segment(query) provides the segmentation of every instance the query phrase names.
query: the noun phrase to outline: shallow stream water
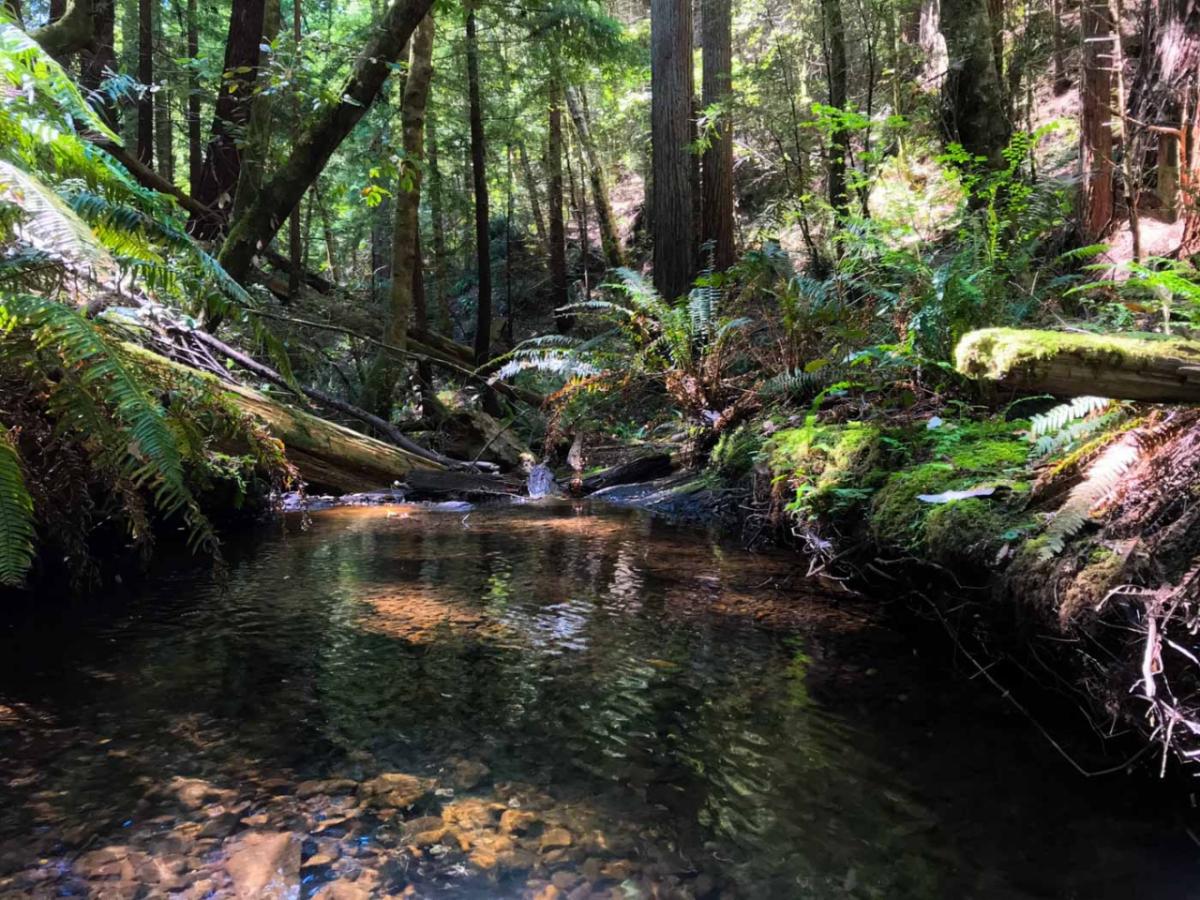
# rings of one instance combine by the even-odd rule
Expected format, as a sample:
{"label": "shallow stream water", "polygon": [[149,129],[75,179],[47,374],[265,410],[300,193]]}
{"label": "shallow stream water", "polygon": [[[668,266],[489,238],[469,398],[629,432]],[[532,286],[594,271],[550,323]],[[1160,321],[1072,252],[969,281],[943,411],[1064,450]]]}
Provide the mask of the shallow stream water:
{"label": "shallow stream water", "polygon": [[909,641],[880,624],[870,604],[810,596],[795,557],[754,555],[632,513],[561,504],[445,513],[406,507],[324,510],[304,529],[298,516],[231,547],[224,575],[193,565],[163,569],[137,589],[74,607],[46,601],[0,631],[0,896],[280,896],[820,898],[1097,897],[1200,897],[1200,851],[1146,778],[1082,779],[985,685],[925,662]]}

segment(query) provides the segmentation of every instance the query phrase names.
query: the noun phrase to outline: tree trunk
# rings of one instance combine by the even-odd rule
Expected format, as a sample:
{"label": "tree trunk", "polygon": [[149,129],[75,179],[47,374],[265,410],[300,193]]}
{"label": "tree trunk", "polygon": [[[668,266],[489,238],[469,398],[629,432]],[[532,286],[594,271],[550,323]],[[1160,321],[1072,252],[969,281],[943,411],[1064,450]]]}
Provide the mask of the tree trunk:
{"label": "tree trunk", "polygon": [[[174,182],[174,162],[173,129],[171,110],[171,91],[168,78],[164,74],[161,78],[160,88],[154,95],[155,151],[156,167],[159,174],[168,182]],[[177,55],[166,39],[166,24],[163,18],[163,11],[161,3],[155,3],[152,10],[152,30],[154,37],[152,51],[156,46],[165,58],[173,60]]]}
{"label": "tree trunk", "polygon": [[[562,168],[563,151],[562,110],[563,105],[561,83],[556,76],[552,76],[549,87],[548,146],[546,160],[548,188],[549,221],[548,228],[550,280],[551,284],[551,309],[557,310],[569,303],[564,214],[564,188]],[[574,317],[567,313],[555,312],[556,328],[564,333],[572,328]]]}
{"label": "tree trunk", "polygon": [[1083,0],[1081,12],[1082,60],[1080,140],[1081,192],[1080,206],[1082,230],[1088,243],[1098,241],[1108,232],[1114,213],[1114,198],[1112,52],[1113,37],[1107,0]]}
{"label": "tree trunk", "polygon": [[1068,396],[1092,395],[1112,398],[1156,402],[1200,402],[1200,342],[1150,335],[1105,335],[995,328],[968,333],[956,348],[956,367],[964,375],[999,381],[1008,386],[1027,391]]}
{"label": "tree trunk", "polygon": [[586,166],[594,200],[602,247],[608,266],[614,268],[623,266],[625,262],[615,224],[603,169],[591,136],[587,112],[577,88],[567,87],[566,92],[567,105],[574,124]]}
{"label": "tree trunk", "polygon": [[[394,217],[389,315],[384,341],[404,351],[414,300],[414,284],[420,273],[420,261],[417,254],[419,230],[419,209],[424,149],[425,113],[432,71],[432,50],[434,38],[434,16],[429,14],[415,32],[412,41],[412,54],[402,101],[402,138],[404,161],[394,199]],[[390,396],[393,379],[389,379],[388,392]]]}
{"label": "tree trunk", "polygon": [[[289,223],[289,252],[291,264],[289,275],[289,298],[293,299],[298,295],[303,268],[301,230],[301,205],[298,201],[291,215]],[[298,56],[301,51],[302,25],[302,0],[293,0],[292,39]],[[293,115],[298,122],[300,116],[300,99],[298,91],[293,91]]]}
{"label": "tree trunk", "polygon": [[947,47],[949,66],[943,89],[944,124],[948,139],[959,142],[972,156],[981,157],[990,168],[1001,169],[1006,165],[1003,154],[1011,133],[1005,107],[1004,96],[996,66],[986,0],[941,0],[941,26]]}
{"label": "tree trunk", "polygon": [[942,91],[949,66],[947,43],[941,29],[941,0],[921,0],[920,7],[917,43],[920,50],[923,63],[921,69],[923,89],[929,91]]}
{"label": "tree trunk", "polygon": [[93,38],[93,21],[92,0],[72,0],[66,4],[51,3],[51,15],[47,25],[32,32],[31,37],[50,55],[61,62],[73,53],[87,49]]}
{"label": "tree trunk", "polygon": [[653,274],[655,287],[666,300],[671,301],[689,292],[695,270],[696,256],[694,242],[696,231],[692,175],[691,124],[693,94],[692,17],[690,0],[651,0],[651,61],[652,97],[651,101]]}
{"label": "tree trunk", "polygon": [[[824,33],[829,104],[838,110],[844,110],[847,102],[847,64],[844,25],[840,0],[821,0],[822,16]],[[848,216],[850,199],[846,188],[846,161],[849,149],[850,134],[845,128],[835,127],[830,134],[828,173],[828,198],[831,206],[839,216]]]}
{"label": "tree trunk", "polygon": [[328,162],[329,158],[366,112],[378,93],[412,33],[432,5],[432,0],[394,0],[353,69],[347,81],[336,94],[338,98],[319,111],[313,124],[296,136],[291,154],[286,163],[265,182],[254,202],[232,226],[220,254],[220,262],[234,278],[241,280],[248,275],[254,254],[268,243]]}
{"label": "tree trunk", "polygon": [[154,78],[153,55],[153,0],[138,0],[138,57],[137,76],[141,87],[137,104],[137,135],[136,152],[138,160],[148,167],[153,168],[155,128],[154,113],[154,95],[150,89]]}
{"label": "tree trunk", "polygon": [[201,104],[199,76],[196,67],[199,63],[199,33],[197,0],[187,0],[186,22],[187,38],[187,55],[192,64],[188,66],[187,86],[188,84],[187,116],[189,193],[193,195],[198,191],[202,176],[203,164],[203,152],[201,118]]}
{"label": "tree trunk", "polygon": [[988,20],[995,70],[1000,83],[1003,84],[1005,74],[1004,55],[1005,0],[987,0]]}
{"label": "tree trunk", "polygon": [[427,153],[426,170],[429,182],[429,204],[433,245],[434,299],[437,316],[436,329],[447,334],[452,334],[452,319],[449,303],[446,238],[445,233],[445,216],[443,204],[443,181],[438,162],[438,144],[436,132],[436,118],[431,110],[427,116]]}
{"label": "tree trunk", "polygon": [[[250,204],[260,188],[264,178],[271,149],[275,96],[264,92],[256,92],[251,101],[249,120],[239,142],[241,159],[231,215],[234,219],[240,216]],[[265,0],[263,31],[263,42],[276,40],[282,26],[280,0]]]}
{"label": "tree trunk", "polygon": [[715,268],[720,271],[727,269],[735,262],[733,172],[731,0],[704,0],[702,11],[703,103],[707,111],[717,110],[715,121],[711,125],[702,162],[703,176],[703,242],[711,244]]}
{"label": "tree trunk", "polygon": [[469,0],[466,18],[466,51],[469,106],[471,162],[475,211],[475,243],[478,274],[478,293],[474,345],[475,363],[482,366],[490,357],[492,314],[492,295],[486,153],[479,79],[479,56],[474,7]]}
{"label": "tree trunk", "polygon": [[517,144],[517,150],[520,162],[523,184],[530,204],[530,208],[536,235],[539,242],[545,246],[549,246],[548,234],[540,196],[537,184],[524,142],[520,140]]}
{"label": "tree trunk", "polygon": [[[250,122],[255,99],[255,85],[266,21],[266,0],[232,0],[222,75],[214,112],[212,131],[203,164],[200,181],[194,193],[195,198],[225,219],[234,202],[243,155],[240,145]],[[218,222],[193,218],[190,224],[194,235],[204,239],[215,239],[220,229]]]}
{"label": "tree trunk", "polygon": [[116,59],[114,43],[115,19],[115,0],[93,0],[92,6],[94,35],[90,46],[82,52],[81,69],[81,84],[102,120],[111,128],[115,128],[117,124],[116,106],[98,93],[108,72],[116,70]]}

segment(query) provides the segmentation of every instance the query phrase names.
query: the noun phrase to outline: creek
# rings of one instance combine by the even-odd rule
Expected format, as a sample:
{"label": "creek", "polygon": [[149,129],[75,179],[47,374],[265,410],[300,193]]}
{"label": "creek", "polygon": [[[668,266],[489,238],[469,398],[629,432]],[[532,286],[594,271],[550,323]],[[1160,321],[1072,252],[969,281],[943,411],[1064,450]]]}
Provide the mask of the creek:
{"label": "creek", "polygon": [[138,587],[69,606],[49,598],[11,616],[0,637],[0,896],[279,896],[824,898],[1197,896],[1200,854],[1148,776],[1083,779],[987,685],[952,670],[884,623],[870,602],[813,595],[795,556],[749,553],[700,532],[675,529],[640,513],[563,503],[449,512],[409,506],[328,509],[231,542],[222,571],[187,561],[159,565]]}

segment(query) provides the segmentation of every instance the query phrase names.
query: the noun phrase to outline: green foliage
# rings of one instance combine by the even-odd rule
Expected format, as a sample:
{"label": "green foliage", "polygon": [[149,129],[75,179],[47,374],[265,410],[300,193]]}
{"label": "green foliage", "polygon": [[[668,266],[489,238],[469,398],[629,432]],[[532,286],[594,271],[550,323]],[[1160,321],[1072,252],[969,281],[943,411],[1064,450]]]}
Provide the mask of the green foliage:
{"label": "green foliage", "polygon": [[0,432],[0,586],[13,586],[21,583],[32,563],[34,534],[33,521],[33,503],[26,486],[19,456],[15,447],[8,435]]}
{"label": "green foliage", "polygon": [[[24,453],[21,440],[0,439],[0,584],[19,583],[33,560],[34,523],[41,537],[83,549],[91,526],[86,497],[94,490],[118,501],[116,510],[105,505],[104,517],[123,521],[137,544],[151,540],[151,513],[165,520],[182,520],[193,548],[215,555],[218,541],[196,495],[211,473],[222,471],[213,442],[236,430],[252,449],[250,466],[283,478],[287,467],[277,446],[217,400],[218,386],[197,381],[172,400],[167,378],[129,348],[129,319],[99,317],[93,312],[134,295],[142,305],[172,304],[195,310],[250,306],[251,298],[182,229],[182,219],[172,202],[137,185],[119,164],[81,137],[81,129],[115,139],[82,98],[60,66],[18,29],[0,22],[0,97],[0,386],[6,401],[0,412],[0,429],[37,435],[54,453]],[[55,509],[51,498],[68,487],[76,513]]]}

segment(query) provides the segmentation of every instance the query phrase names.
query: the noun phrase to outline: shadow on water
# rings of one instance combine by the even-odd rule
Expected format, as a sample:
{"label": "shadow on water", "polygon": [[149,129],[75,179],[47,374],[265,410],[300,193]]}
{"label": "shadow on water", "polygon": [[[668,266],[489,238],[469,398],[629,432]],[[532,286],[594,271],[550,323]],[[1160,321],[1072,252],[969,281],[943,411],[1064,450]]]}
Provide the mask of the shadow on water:
{"label": "shadow on water", "polygon": [[[985,691],[925,670],[902,639],[871,620],[869,609],[805,596],[792,559],[749,554],[630,515],[564,506],[436,514],[410,508],[330,510],[231,548],[230,573],[221,583],[194,567],[164,571],[129,596],[108,598],[90,609],[33,614],[0,635],[0,775],[6,787],[0,818],[0,893],[221,896],[245,885],[247,834],[296,835],[292,844],[262,864],[307,896],[335,883],[349,895],[534,896],[843,897],[1187,897],[1200,876],[1196,848],[1131,780],[1081,780]],[[381,773],[405,773],[411,796],[377,791]]]}

